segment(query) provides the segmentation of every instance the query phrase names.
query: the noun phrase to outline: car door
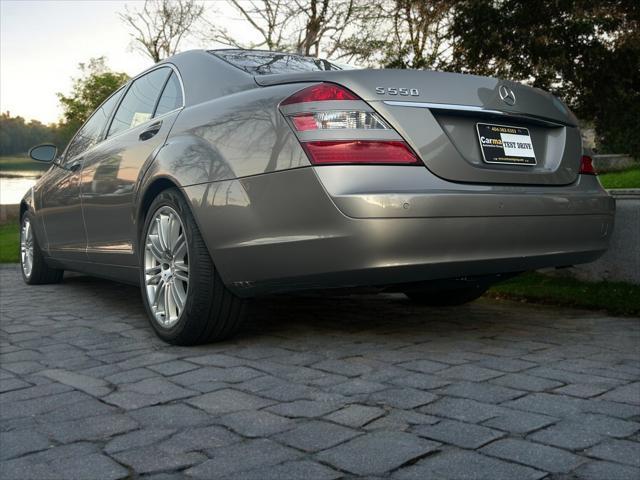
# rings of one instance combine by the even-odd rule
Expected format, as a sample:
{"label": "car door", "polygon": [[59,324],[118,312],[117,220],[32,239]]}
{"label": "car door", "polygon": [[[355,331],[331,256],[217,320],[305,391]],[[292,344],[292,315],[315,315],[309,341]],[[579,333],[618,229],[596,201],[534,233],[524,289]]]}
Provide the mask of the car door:
{"label": "car door", "polygon": [[120,92],[115,93],[96,110],[80,129],[72,139],[61,157],[47,174],[47,178],[43,182],[40,208],[46,234],[47,242],[46,247],[54,258],[74,260],[87,260],[86,253],[87,239],[81,204],[80,189],[80,183],[85,157],[89,154],[101,137],[111,113],[119,97]]}
{"label": "car door", "polygon": [[177,73],[170,66],[163,66],[146,73],[134,80],[118,106],[104,141],[94,149],[85,160],[82,176],[81,192],[87,236],[87,253],[91,262],[122,266],[137,266],[134,249],[136,235],[134,202],[138,180],[163,144],[183,104],[182,86]]}

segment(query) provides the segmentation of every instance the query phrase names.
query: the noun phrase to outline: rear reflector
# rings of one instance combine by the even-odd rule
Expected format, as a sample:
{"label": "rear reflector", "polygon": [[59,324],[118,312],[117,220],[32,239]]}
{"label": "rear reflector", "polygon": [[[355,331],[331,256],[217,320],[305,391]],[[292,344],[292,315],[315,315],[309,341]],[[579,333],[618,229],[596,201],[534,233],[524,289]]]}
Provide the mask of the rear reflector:
{"label": "rear reflector", "polygon": [[591,156],[583,155],[581,158],[580,168],[579,173],[582,174],[597,175],[597,173],[593,165]]}
{"label": "rear reflector", "polygon": [[326,83],[321,83],[300,90],[281,102],[281,105],[285,105],[310,102],[345,100],[360,100],[357,96],[345,88],[334,84]]}
{"label": "rear reflector", "polygon": [[362,164],[421,165],[420,161],[406,143],[401,141],[344,140],[346,141],[319,141],[303,142],[302,145],[313,165],[340,164]]}

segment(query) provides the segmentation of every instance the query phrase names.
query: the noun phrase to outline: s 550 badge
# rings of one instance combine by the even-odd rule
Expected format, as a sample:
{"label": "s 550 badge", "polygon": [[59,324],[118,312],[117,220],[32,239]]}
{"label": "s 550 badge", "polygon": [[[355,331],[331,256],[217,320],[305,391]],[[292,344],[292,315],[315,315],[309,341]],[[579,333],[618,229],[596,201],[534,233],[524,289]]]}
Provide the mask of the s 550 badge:
{"label": "s 550 badge", "polygon": [[388,95],[414,96],[419,96],[419,90],[416,88],[407,88],[399,87],[401,88],[391,87],[374,87],[377,94],[383,95],[387,94]]}

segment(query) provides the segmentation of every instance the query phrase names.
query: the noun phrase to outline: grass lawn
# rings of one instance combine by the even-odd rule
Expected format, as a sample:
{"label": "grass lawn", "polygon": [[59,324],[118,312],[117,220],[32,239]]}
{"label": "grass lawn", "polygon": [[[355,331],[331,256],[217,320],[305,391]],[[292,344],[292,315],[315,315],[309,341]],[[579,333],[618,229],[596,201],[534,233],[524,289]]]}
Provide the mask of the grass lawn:
{"label": "grass lawn", "polygon": [[621,188],[640,188],[640,167],[618,172],[602,173],[599,177],[600,181],[604,188],[610,189]]}
{"label": "grass lawn", "polygon": [[538,273],[527,273],[495,286],[490,289],[487,295],[496,298],[504,298],[529,301],[533,302],[581,308],[605,310],[611,314],[624,315],[640,315],[640,286],[617,282],[600,282],[594,283],[584,282],[570,278],[564,278],[549,276]]}
{"label": "grass lawn", "polygon": [[7,171],[20,171],[39,172],[43,172],[49,168],[50,164],[43,162],[38,162],[30,159],[25,155],[18,155],[14,156],[0,156],[0,172]]}
{"label": "grass lawn", "polygon": [[3,225],[0,225],[0,263],[14,263],[19,262],[19,226],[17,222]]}

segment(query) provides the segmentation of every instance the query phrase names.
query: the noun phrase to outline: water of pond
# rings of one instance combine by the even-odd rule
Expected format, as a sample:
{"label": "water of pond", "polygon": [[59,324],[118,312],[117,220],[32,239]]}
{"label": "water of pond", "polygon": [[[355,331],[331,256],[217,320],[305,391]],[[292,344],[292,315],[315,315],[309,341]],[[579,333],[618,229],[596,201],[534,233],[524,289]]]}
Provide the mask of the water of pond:
{"label": "water of pond", "polygon": [[18,204],[24,195],[35,183],[38,177],[34,172],[15,172],[5,171],[0,176],[0,204],[10,205],[11,204]]}

